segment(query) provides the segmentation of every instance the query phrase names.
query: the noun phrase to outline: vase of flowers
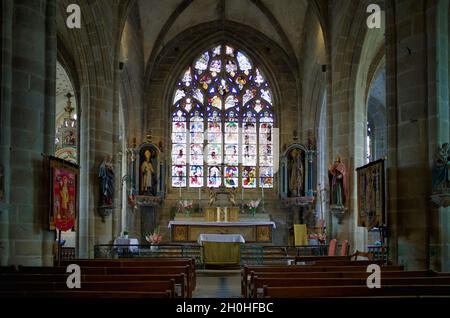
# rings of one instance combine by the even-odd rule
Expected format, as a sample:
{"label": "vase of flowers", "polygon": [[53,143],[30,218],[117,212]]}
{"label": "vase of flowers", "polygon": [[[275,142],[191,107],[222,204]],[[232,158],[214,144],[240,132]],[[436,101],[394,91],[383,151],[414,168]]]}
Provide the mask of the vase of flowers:
{"label": "vase of flowers", "polygon": [[259,207],[260,200],[256,200],[258,201],[251,201],[246,204],[247,208],[250,212],[253,215],[251,216],[255,216],[258,205]]}
{"label": "vase of flowers", "polygon": [[312,233],[308,235],[308,239],[311,240],[313,240],[319,243],[320,244],[325,244],[326,242],[326,233]]}
{"label": "vase of flowers", "polygon": [[179,205],[178,212],[181,213],[185,212],[184,213],[189,216],[189,215],[192,211],[193,207],[193,201],[191,200],[181,200],[179,201]]}
{"label": "vase of flowers", "polygon": [[149,233],[145,235],[145,238],[147,242],[151,244],[150,250],[153,251],[158,250],[158,246],[157,246],[162,240],[162,236],[160,233],[160,228],[158,227],[151,233]]}

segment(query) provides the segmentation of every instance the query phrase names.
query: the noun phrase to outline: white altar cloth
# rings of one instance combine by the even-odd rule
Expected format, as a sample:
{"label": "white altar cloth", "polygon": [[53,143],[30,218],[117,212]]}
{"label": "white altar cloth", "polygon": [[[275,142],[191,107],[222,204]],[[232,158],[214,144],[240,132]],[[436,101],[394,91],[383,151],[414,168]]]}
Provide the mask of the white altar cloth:
{"label": "white altar cloth", "polygon": [[120,250],[124,249],[126,247],[124,246],[120,246],[123,245],[129,245],[129,251],[132,252],[138,252],[139,248],[139,242],[137,238],[129,238],[119,237],[114,240],[114,245],[115,249]]}
{"label": "white altar cloth", "polygon": [[173,220],[168,223],[168,228],[170,228],[174,225],[192,225],[213,226],[241,226],[262,225],[270,225],[274,228],[276,228],[275,222],[271,221],[258,220],[252,221],[247,221],[225,222],[207,222],[199,221],[179,220]]}
{"label": "white altar cloth", "polygon": [[238,234],[200,234],[197,241],[201,246],[203,241],[204,242],[230,242],[237,243],[235,242],[241,243],[245,243],[245,240],[242,235]]}

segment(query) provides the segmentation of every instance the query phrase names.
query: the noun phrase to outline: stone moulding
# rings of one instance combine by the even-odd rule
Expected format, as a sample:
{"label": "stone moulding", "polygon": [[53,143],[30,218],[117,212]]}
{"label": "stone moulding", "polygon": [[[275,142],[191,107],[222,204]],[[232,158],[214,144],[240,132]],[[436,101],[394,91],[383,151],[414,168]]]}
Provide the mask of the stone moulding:
{"label": "stone moulding", "polygon": [[332,215],[333,215],[337,218],[338,222],[338,224],[341,224],[345,215],[346,208],[342,205],[331,205],[330,208]]}
{"label": "stone moulding", "polygon": [[100,206],[99,209],[99,213],[102,218],[102,222],[105,222],[105,218],[112,214],[113,210],[114,210],[114,206]]}
{"label": "stone moulding", "polygon": [[136,202],[138,206],[160,206],[162,199],[160,196],[153,196],[139,195],[134,198],[136,198]]}
{"label": "stone moulding", "polygon": [[450,189],[448,188],[438,191],[434,192],[433,193],[430,197],[431,202],[432,202],[438,207],[446,207],[450,206]]}
{"label": "stone moulding", "polygon": [[287,207],[291,207],[296,206],[294,207],[305,206],[309,206],[313,204],[314,202],[314,197],[312,196],[305,196],[303,197],[291,197],[283,198],[282,201],[284,206]]}

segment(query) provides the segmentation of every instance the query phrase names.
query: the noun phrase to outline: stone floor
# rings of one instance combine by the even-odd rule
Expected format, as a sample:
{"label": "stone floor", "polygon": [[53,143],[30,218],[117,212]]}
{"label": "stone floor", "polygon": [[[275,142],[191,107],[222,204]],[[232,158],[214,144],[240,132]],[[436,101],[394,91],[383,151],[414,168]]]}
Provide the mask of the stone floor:
{"label": "stone floor", "polygon": [[197,270],[197,280],[196,289],[193,294],[193,298],[239,298],[241,293],[240,276],[240,270]]}

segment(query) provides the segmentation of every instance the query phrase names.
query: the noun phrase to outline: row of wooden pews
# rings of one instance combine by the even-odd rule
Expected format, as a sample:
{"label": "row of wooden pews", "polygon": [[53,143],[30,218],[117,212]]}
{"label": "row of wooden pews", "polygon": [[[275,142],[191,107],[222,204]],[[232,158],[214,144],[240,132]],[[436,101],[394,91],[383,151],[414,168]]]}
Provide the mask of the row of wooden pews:
{"label": "row of wooden pews", "polygon": [[[16,297],[31,297],[88,298],[190,298],[196,286],[195,259],[176,259],[168,258],[148,259],[77,259],[61,262],[52,267],[13,266],[7,267],[0,267],[0,298]],[[67,267],[70,263],[80,265],[81,273],[81,289],[68,289],[66,281],[71,273],[67,273]]]}
{"label": "row of wooden pews", "polygon": [[243,298],[318,298],[341,297],[429,297],[438,296],[450,297],[450,273],[440,273],[432,271],[405,271],[402,266],[392,265],[381,265],[381,288],[368,288],[367,279],[371,273],[367,273],[367,266],[377,262],[371,261],[352,261],[342,257],[313,256],[302,259],[303,265],[255,266],[244,266],[241,275],[241,290]]}

